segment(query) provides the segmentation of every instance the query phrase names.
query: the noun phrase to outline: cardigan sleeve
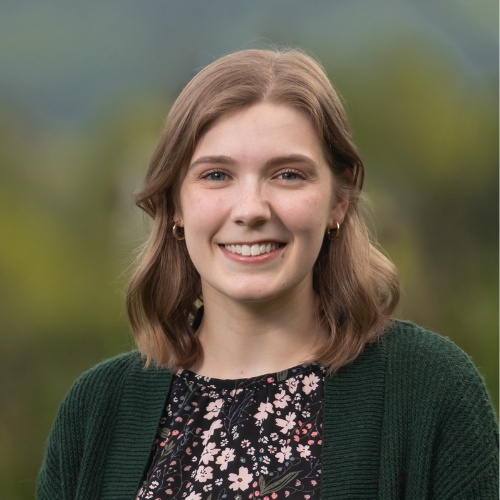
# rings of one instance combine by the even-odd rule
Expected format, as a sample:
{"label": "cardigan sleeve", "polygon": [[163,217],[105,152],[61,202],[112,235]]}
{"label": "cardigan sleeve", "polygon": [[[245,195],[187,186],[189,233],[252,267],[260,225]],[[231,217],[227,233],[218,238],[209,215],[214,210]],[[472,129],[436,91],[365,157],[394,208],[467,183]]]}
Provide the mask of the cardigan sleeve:
{"label": "cardigan sleeve", "polygon": [[57,432],[53,430],[46,444],[46,449],[43,462],[37,481],[37,500],[48,500],[52,498],[64,498],[62,492],[61,470],[59,466],[60,460],[60,453]]}
{"label": "cardigan sleeve", "polygon": [[430,497],[437,500],[498,500],[499,490],[498,471],[499,467],[498,454],[498,427],[497,420],[482,378],[467,356],[454,346],[446,355],[451,358],[442,363],[438,363],[435,382],[442,396],[440,416],[433,448],[431,491]]}
{"label": "cardigan sleeve", "polygon": [[119,402],[125,377],[130,368],[138,357],[135,353],[129,353],[106,361],[94,367],[85,373],[75,382],[63,401],[56,416],[46,447],[45,455],[37,482],[37,500],[73,500],[83,498],[99,498],[104,467],[112,435],[113,423],[119,406]]}
{"label": "cardigan sleeve", "polygon": [[36,500],[60,499],[62,500],[76,497],[76,478],[80,469],[81,458],[83,454],[84,438],[84,423],[86,415],[85,393],[82,389],[81,378],[72,387],[60,406],[53,424],[51,432],[47,441],[44,459],[37,481],[37,489]]}

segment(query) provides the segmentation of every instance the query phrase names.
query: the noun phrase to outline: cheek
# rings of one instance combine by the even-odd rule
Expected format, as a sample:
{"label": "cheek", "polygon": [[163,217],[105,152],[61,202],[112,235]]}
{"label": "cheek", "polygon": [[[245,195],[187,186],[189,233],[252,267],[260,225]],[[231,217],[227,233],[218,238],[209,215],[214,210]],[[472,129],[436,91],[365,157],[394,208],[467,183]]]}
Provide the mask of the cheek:
{"label": "cheek", "polygon": [[223,201],[220,195],[214,196],[212,195],[208,196],[201,193],[191,193],[187,192],[181,199],[181,204],[185,229],[188,233],[192,230],[200,231],[204,229],[208,230],[224,212],[223,207]]}
{"label": "cheek", "polygon": [[329,210],[326,201],[326,196],[322,199],[321,195],[315,196],[303,196],[300,200],[292,198],[288,200],[285,211],[287,219],[287,226],[294,232],[306,235],[310,238],[322,240],[324,231],[326,230]]}

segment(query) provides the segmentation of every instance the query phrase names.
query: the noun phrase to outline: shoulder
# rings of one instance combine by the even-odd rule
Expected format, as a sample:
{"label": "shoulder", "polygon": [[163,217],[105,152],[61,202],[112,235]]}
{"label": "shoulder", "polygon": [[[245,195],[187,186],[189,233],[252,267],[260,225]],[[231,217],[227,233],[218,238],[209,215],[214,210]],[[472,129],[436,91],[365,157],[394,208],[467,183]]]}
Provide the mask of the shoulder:
{"label": "shoulder", "polygon": [[[380,346],[386,357],[385,406],[388,423],[386,433],[390,442],[408,435],[410,443],[422,443],[427,446],[421,450],[420,457],[429,456],[430,484],[433,498],[457,498],[459,494],[466,498],[495,498],[498,490],[498,428],[495,414],[483,380],[468,355],[448,339],[419,327],[409,322],[393,321],[380,341]],[[405,429],[399,437],[395,437],[395,429]]]}
{"label": "shoulder", "polygon": [[125,353],[99,363],[82,374],[74,383],[68,394],[69,397],[74,393],[80,392],[97,391],[97,392],[115,390],[129,374],[137,371],[143,369],[144,363],[140,355],[136,350],[131,352]]}
{"label": "shoulder", "polygon": [[489,418],[494,417],[492,406],[482,377],[467,354],[451,341],[444,337],[406,321],[393,320],[381,340],[381,346],[387,358],[386,385],[388,391],[398,394],[409,403],[421,407],[426,404],[440,414],[443,419],[446,415],[460,408],[465,412],[471,411],[475,413],[474,408],[482,407]]}
{"label": "shoulder", "polygon": [[478,373],[469,356],[450,340],[433,332],[420,327],[408,321],[392,320],[382,338],[382,344],[387,354],[389,363],[393,365],[399,363],[411,369],[416,369],[418,373],[422,370],[428,370],[457,375],[468,373],[476,377]]}
{"label": "shoulder", "polygon": [[133,380],[141,376],[141,372],[148,371],[144,369],[144,361],[138,351],[131,351],[106,360],[89,369],[77,378],[63,400],[59,409],[58,417],[78,416],[78,420],[93,419],[97,411],[102,414],[104,409],[109,409],[117,404],[124,389]]}
{"label": "shoulder", "polygon": [[[44,459],[37,483],[37,498],[74,498],[76,494],[77,481],[81,465],[88,456],[91,463],[98,455],[102,458],[103,454],[99,452],[109,442],[109,433],[121,399],[126,380],[135,372],[140,372],[143,368],[143,362],[138,352],[130,352],[102,362],[87,371],[76,380],[63,400],[56,415],[46,447]],[[63,495],[63,490],[70,493]]]}

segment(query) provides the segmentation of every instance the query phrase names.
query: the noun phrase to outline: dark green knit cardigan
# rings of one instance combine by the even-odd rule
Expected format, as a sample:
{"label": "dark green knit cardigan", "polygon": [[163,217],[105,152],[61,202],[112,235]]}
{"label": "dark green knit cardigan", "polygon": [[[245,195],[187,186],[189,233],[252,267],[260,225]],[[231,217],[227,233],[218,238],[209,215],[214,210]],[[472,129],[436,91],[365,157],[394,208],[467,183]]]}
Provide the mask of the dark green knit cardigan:
{"label": "dark green knit cardigan", "polygon": [[[498,430],[495,416],[482,380],[467,356],[450,341],[405,322],[394,321],[379,342],[368,346],[354,362],[326,379],[324,391],[321,496],[322,500],[427,499],[498,499]],[[171,381],[171,374],[161,369],[143,369],[143,361],[136,351],[101,363],[79,378],[62,403],[53,426],[37,485],[37,500],[83,500],[102,499],[133,500],[139,487]]]}

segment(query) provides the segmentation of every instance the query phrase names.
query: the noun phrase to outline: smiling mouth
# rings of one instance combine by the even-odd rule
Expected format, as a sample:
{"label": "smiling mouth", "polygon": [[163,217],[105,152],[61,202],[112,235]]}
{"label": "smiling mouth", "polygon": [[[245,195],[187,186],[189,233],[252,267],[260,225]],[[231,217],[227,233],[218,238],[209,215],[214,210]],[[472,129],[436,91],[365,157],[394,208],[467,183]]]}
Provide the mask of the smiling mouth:
{"label": "smiling mouth", "polygon": [[227,244],[222,246],[228,251],[232,253],[244,256],[256,256],[272,252],[281,247],[286,245],[283,243],[270,242],[268,243],[264,243],[249,245],[242,244],[242,245],[232,245]]}

